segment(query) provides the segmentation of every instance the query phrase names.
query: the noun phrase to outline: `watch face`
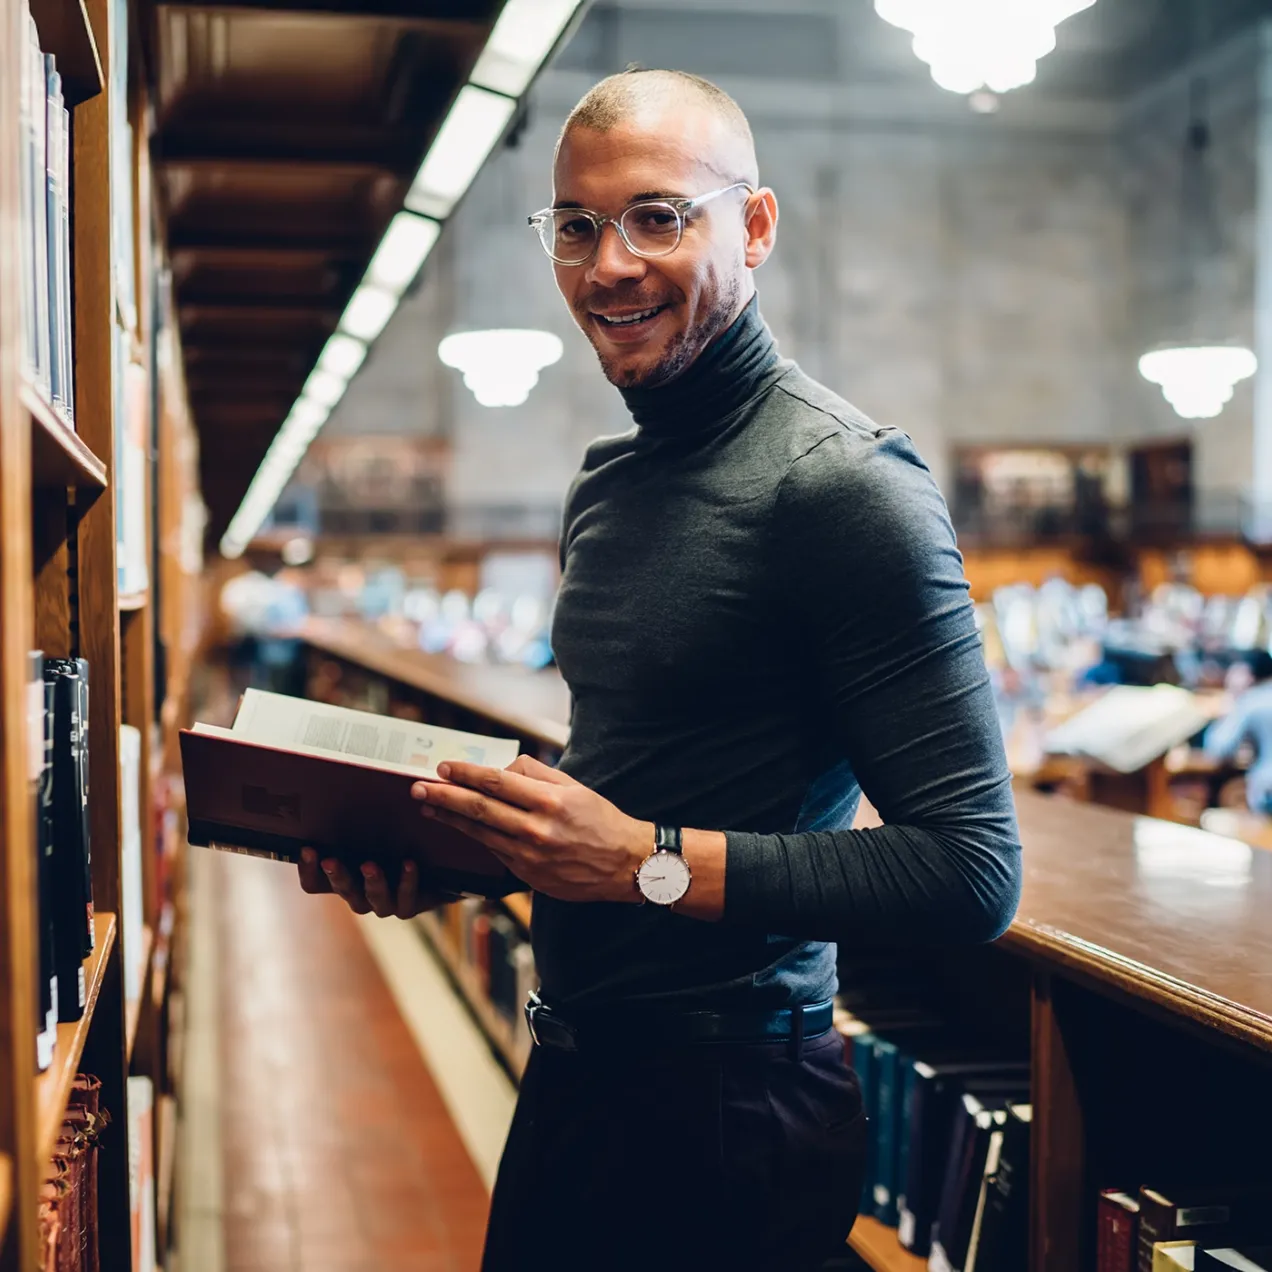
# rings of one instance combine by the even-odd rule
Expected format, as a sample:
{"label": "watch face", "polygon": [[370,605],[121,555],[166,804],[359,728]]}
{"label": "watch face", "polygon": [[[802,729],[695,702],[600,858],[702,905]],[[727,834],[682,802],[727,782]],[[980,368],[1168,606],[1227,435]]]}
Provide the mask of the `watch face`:
{"label": "watch face", "polygon": [[681,854],[667,851],[660,851],[653,854],[642,863],[637,875],[640,892],[648,901],[660,905],[669,905],[681,899],[688,890],[691,876],[689,868]]}

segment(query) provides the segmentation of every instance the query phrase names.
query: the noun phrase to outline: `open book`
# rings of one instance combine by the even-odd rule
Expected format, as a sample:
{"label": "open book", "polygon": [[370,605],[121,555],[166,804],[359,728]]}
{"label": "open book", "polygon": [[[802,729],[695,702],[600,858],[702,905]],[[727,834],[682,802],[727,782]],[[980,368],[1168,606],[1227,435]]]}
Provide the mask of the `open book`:
{"label": "open book", "polygon": [[409,790],[415,780],[438,781],[437,765],[450,760],[507,768],[519,753],[517,741],[492,738],[251,689],[244,694],[232,728],[198,724],[180,736],[191,844],[295,862],[306,845],[356,868],[369,860],[383,866],[392,884],[403,860],[412,859],[421,867],[421,886],[485,895],[503,895],[520,885],[484,846],[455,829],[424,819]]}

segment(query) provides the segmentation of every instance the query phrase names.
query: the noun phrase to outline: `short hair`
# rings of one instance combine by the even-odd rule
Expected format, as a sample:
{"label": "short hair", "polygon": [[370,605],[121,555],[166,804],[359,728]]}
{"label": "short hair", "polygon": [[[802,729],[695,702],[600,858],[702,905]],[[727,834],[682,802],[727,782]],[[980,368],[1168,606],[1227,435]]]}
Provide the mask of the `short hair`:
{"label": "short hair", "polygon": [[744,148],[746,172],[721,174],[730,180],[744,180],[753,185],[758,185],[758,172],[754,156],[754,138],[747,118],[735,100],[715,83],[689,72],[629,65],[624,71],[608,76],[587,92],[567,117],[558,140],[558,147],[572,128],[579,127],[604,132],[615,128],[643,108],[678,101],[699,101],[717,117],[733,140]]}

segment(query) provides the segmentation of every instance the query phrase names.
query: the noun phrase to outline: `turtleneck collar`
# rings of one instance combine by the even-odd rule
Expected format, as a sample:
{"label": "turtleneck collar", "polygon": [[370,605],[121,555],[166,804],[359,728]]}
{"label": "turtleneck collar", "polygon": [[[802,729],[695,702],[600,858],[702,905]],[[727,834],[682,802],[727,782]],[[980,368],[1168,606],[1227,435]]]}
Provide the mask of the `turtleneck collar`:
{"label": "turtleneck collar", "polygon": [[707,347],[685,372],[666,384],[653,388],[632,388],[619,390],[640,431],[651,436],[683,436],[708,431],[773,383],[773,371],[780,363],[776,343],[758,309],[758,297],[754,296],[733,324]]}

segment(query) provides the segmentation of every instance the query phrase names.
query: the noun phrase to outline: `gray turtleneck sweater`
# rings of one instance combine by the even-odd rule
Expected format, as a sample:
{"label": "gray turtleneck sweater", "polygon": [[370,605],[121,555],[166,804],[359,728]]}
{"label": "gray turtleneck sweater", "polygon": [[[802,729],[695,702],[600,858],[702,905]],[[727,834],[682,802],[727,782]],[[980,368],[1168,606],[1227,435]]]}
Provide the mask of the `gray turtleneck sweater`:
{"label": "gray turtleneck sweater", "polygon": [[[1020,883],[1020,854],[1009,773],[959,553],[943,499],[906,435],[874,423],[782,358],[755,302],[681,377],[658,389],[624,392],[637,427],[591,445],[565,506],[562,581],[553,628],[553,649],[573,697],[572,733],[560,767],[638,819],[727,832],[725,919],[711,924],[648,905],[580,904],[536,898],[532,941],[547,1002],[577,1008],[641,1000],[675,1007],[767,1008],[824,1000],[835,991],[836,945],[988,942],[1004,930],[1016,909]],[[850,829],[863,789],[886,824],[879,829]]]}

